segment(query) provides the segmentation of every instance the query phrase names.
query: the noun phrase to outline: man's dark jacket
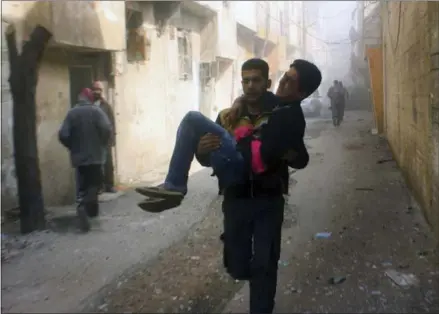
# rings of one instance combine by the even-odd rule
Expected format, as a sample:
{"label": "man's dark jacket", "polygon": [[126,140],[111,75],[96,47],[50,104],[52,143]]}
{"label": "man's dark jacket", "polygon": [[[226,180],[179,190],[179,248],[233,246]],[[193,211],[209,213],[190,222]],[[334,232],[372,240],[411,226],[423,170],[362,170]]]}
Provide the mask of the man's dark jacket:
{"label": "man's dark jacket", "polygon": [[[225,196],[239,197],[266,196],[274,196],[288,193],[289,177],[288,167],[298,169],[302,169],[306,167],[309,160],[309,156],[303,140],[306,124],[303,112],[299,102],[294,104],[289,104],[292,119],[291,124],[291,135],[297,138],[297,157],[291,162],[285,161],[280,158],[270,166],[268,171],[261,175],[255,176],[249,173],[248,179],[241,185],[230,187],[225,192]],[[232,134],[237,127],[250,124],[256,127],[263,125],[271,115],[274,109],[281,104],[280,100],[271,93],[267,93],[269,101],[264,101],[262,113],[256,117],[251,117],[248,112],[244,110],[233,125],[228,125],[226,117],[231,108],[222,110],[217,117],[216,122]],[[209,166],[209,160],[207,156],[196,155],[197,159],[202,166]],[[251,157],[246,155],[247,148],[243,151],[244,159],[248,160]],[[276,138],[277,142],[283,138]],[[221,190],[221,182],[219,184]]]}
{"label": "man's dark jacket", "polygon": [[115,125],[116,127],[114,113],[112,108],[105,99],[101,99],[100,102],[100,106],[99,106],[104,113],[105,113],[109,120],[111,124],[112,128],[112,132],[110,140],[110,145],[113,146],[115,145],[116,131]]}
{"label": "man's dark jacket", "polygon": [[107,149],[112,130],[110,123],[107,117],[101,109],[87,101],[80,101],[77,105],[69,110],[61,126],[58,134],[60,142],[70,151],[71,160],[73,167],[92,165],[102,165],[105,160],[105,150]]}

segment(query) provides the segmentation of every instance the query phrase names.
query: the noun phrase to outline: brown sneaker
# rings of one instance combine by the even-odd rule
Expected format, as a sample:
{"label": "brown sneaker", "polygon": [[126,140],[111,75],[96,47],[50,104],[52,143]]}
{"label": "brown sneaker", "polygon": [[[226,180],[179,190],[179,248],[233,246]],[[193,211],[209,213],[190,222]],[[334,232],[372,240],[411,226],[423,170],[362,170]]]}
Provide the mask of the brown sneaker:
{"label": "brown sneaker", "polygon": [[161,186],[157,186],[159,187],[144,187],[136,188],[135,191],[140,194],[144,196],[155,198],[166,199],[180,199],[180,200],[184,198],[184,194],[180,192],[167,190],[163,187]]}
{"label": "brown sneaker", "polygon": [[90,229],[90,224],[88,220],[88,216],[86,212],[85,207],[83,204],[81,204],[77,206],[77,214],[79,223],[79,227],[82,232],[88,232]]}
{"label": "brown sneaker", "polygon": [[177,207],[181,204],[182,200],[182,198],[172,198],[168,199],[154,198],[149,198],[137,204],[142,210],[153,213],[159,213],[164,211],[170,209]]}

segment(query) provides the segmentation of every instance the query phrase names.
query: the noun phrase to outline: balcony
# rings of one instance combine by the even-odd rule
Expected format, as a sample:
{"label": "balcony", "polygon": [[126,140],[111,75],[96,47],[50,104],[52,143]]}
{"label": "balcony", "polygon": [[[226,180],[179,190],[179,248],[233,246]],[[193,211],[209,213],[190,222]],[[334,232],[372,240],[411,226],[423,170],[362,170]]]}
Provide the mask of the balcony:
{"label": "balcony", "polygon": [[[257,27],[256,31],[257,35],[260,39],[267,40],[273,43],[277,43],[279,34],[280,32],[279,21],[273,18],[274,17],[271,12],[274,7],[273,4],[268,1],[257,1],[256,4],[257,5],[256,10],[256,17]],[[276,10],[273,11],[277,12]]]}
{"label": "balcony", "polygon": [[[207,21],[203,27],[201,34],[201,62],[210,62],[214,61],[218,58],[222,59],[233,60],[237,58],[237,34],[236,21],[232,7],[233,2],[225,1],[219,1],[215,2],[207,1],[196,1],[192,2],[188,1],[183,3],[183,7],[190,10],[201,17],[205,17]],[[202,8],[210,10],[213,14],[202,14],[200,9],[195,10],[195,4]]]}
{"label": "balcony", "polygon": [[256,11],[257,7],[257,1],[237,1],[233,3],[233,12],[236,19],[236,22],[245,27],[249,30],[255,32],[257,31]]}
{"label": "balcony", "polygon": [[121,1],[26,1],[10,1],[6,2],[2,2],[2,19],[15,24],[20,36],[19,40],[26,40],[36,25],[41,25],[48,29],[52,34],[53,38],[50,44],[58,46],[69,46],[81,48],[89,48],[99,50],[110,50],[115,51],[125,49],[125,2]]}

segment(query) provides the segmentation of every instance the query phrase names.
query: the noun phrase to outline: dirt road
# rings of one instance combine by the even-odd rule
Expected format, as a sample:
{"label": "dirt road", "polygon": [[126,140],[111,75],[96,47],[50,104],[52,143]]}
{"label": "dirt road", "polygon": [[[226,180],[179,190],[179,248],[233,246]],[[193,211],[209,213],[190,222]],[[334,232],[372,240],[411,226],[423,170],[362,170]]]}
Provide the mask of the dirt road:
{"label": "dirt road", "polygon": [[[309,121],[306,140],[311,156],[310,165],[304,170],[294,173],[283,228],[283,249],[279,269],[279,279],[276,312],[431,312],[439,310],[439,266],[435,244],[430,235],[419,210],[410,195],[384,140],[370,134],[371,114],[366,112],[347,112],[345,122],[336,130],[326,118]],[[154,216],[138,212],[135,206],[136,196],[128,193],[124,199],[114,202],[98,228],[88,236],[69,235],[69,241],[57,240],[47,248],[47,244],[17,259],[18,265],[7,266],[6,283],[2,282],[3,301],[2,308],[6,311],[34,311],[57,312],[63,311],[216,313],[220,312],[241,313],[248,312],[248,288],[244,283],[231,280],[223,270],[219,236],[222,230],[221,199],[217,194],[216,183],[208,171],[203,171],[191,177],[191,195],[179,209]],[[407,287],[401,287],[385,274],[391,269],[401,275],[413,274],[412,281]],[[327,237],[314,238],[318,232],[328,232]],[[31,263],[30,270],[24,267]]]}

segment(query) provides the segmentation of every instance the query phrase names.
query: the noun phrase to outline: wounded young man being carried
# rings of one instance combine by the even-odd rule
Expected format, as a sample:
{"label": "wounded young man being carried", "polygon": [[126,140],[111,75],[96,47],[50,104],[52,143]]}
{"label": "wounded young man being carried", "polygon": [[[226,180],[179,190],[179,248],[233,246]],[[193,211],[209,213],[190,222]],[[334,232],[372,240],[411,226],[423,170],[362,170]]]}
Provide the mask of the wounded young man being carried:
{"label": "wounded young man being carried", "polygon": [[[309,157],[303,141],[305,125],[292,128],[292,124],[295,120],[295,106],[300,106],[300,101],[314,92],[321,83],[321,73],[314,64],[304,60],[295,60],[282,80],[280,89],[288,89],[288,84],[297,84],[297,76],[301,76],[301,82],[305,82],[301,99],[291,102],[268,91],[261,96],[262,103],[266,103],[275,108],[269,117],[266,123],[255,128],[250,124],[228,128],[234,130],[234,134],[229,133],[225,128],[196,111],[188,112],[182,120],[177,131],[176,141],[165,182],[160,187],[146,187],[135,189],[141,194],[150,198],[138,205],[145,211],[158,212],[179,206],[187,192],[188,174],[201,137],[208,133],[218,136],[220,140],[220,146],[209,154],[209,160],[208,165],[213,168],[215,174],[218,178],[222,189],[237,186],[249,180],[256,181],[263,179],[266,171],[278,167],[279,160],[289,160],[299,158],[306,159],[305,166]],[[263,59],[249,59],[242,66],[242,71],[259,70],[268,81],[269,66]],[[232,108],[225,119],[229,124],[234,122],[233,116],[240,108]]]}

